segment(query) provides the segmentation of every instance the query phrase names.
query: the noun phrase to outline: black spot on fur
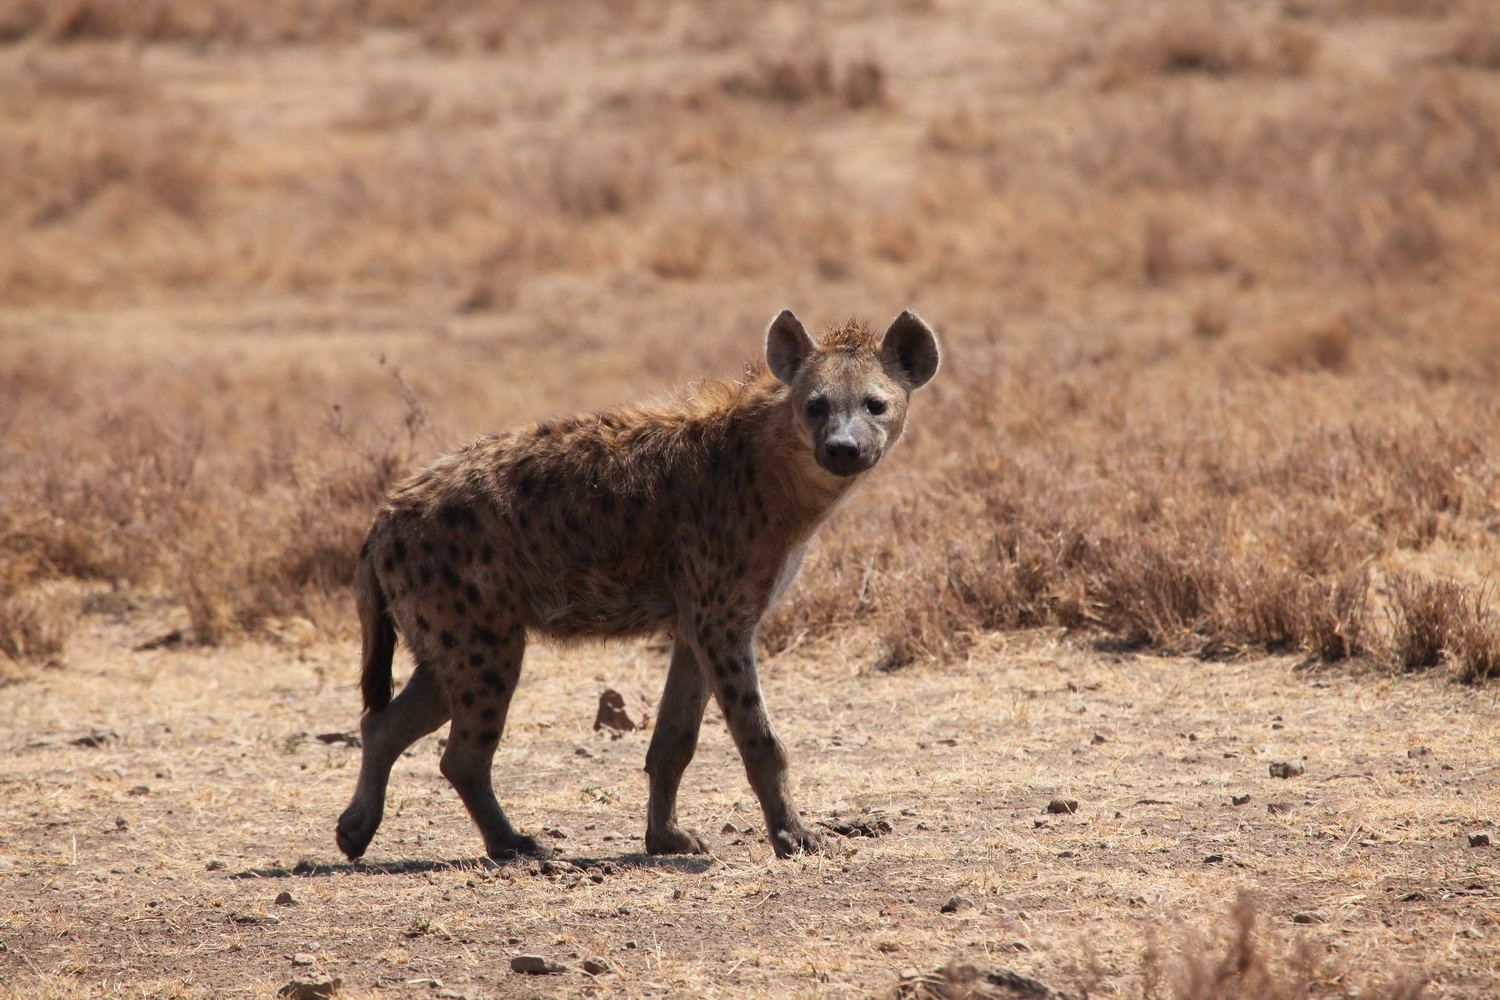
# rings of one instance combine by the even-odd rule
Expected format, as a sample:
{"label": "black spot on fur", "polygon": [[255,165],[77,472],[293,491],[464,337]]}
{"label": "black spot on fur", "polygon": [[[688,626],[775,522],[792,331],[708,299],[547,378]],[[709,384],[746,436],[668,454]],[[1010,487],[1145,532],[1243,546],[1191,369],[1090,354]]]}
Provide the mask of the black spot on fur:
{"label": "black spot on fur", "polygon": [[460,701],[464,707],[470,707],[474,704],[475,696],[473,692],[469,691],[465,691],[461,696]]}
{"label": "black spot on fur", "polygon": [[477,734],[476,738],[476,742],[481,745],[485,745],[497,742],[499,738],[499,731],[489,730],[484,730]]}
{"label": "black spot on fur", "polygon": [[495,720],[498,715],[498,710],[493,707],[487,707],[481,710],[481,718],[487,722],[491,722]]}
{"label": "black spot on fur", "polygon": [[487,566],[492,563],[494,556],[494,549],[489,543],[484,543],[480,550],[480,561]]}
{"label": "black spot on fur", "polygon": [[470,654],[468,662],[471,667],[477,668],[483,666],[485,662],[485,658],[482,653],[475,651]]}
{"label": "black spot on fur", "polygon": [[465,587],[464,593],[468,601],[473,604],[478,605],[481,598],[479,590],[476,584],[470,582]]}
{"label": "black spot on fur", "polygon": [[420,613],[415,616],[415,624],[418,631],[426,632],[430,629],[430,624],[427,618]]}
{"label": "black spot on fur", "polygon": [[467,603],[460,599],[453,602],[453,610],[456,615],[463,616],[467,611]]}
{"label": "black spot on fur", "polygon": [[484,627],[479,627],[474,630],[474,635],[477,640],[491,646],[496,646],[500,643],[500,638],[495,632],[488,628]]}
{"label": "black spot on fur", "polygon": [[398,538],[392,542],[391,552],[394,558],[398,563],[405,561],[406,555],[406,545],[402,539]]}
{"label": "black spot on fur", "polygon": [[445,648],[453,648],[458,643],[456,639],[449,631],[441,631],[439,637],[440,641]]}
{"label": "black spot on fur", "polygon": [[446,587],[451,590],[457,590],[461,584],[461,579],[451,566],[443,565],[440,570],[443,581]]}
{"label": "black spot on fur", "polygon": [[386,573],[392,573],[395,568],[395,561],[392,556],[388,554],[383,563],[383,568]]}
{"label": "black spot on fur", "polygon": [[741,704],[748,708],[753,708],[759,703],[760,699],[758,693],[753,690],[747,690],[741,697]]}
{"label": "black spot on fur", "polygon": [[544,438],[550,436],[552,432],[552,428],[546,425],[542,425],[537,428],[534,435],[538,438]]}
{"label": "black spot on fur", "polygon": [[438,519],[449,527],[454,529],[467,528],[476,528],[478,524],[475,513],[468,505],[458,502],[449,502],[440,507],[438,511]]}
{"label": "black spot on fur", "polygon": [[501,674],[496,670],[490,669],[481,673],[479,679],[485,684],[496,691],[503,692],[507,686],[505,681]]}

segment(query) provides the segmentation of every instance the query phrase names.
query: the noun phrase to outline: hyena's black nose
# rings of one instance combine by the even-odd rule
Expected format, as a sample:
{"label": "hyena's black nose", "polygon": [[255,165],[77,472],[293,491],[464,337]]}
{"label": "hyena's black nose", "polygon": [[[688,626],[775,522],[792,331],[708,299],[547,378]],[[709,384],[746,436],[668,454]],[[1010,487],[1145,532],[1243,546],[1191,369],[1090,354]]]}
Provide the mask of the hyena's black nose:
{"label": "hyena's black nose", "polygon": [[852,461],[859,459],[859,447],[852,439],[831,439],[825,444],[826,452],[830,459],[838,461]]}

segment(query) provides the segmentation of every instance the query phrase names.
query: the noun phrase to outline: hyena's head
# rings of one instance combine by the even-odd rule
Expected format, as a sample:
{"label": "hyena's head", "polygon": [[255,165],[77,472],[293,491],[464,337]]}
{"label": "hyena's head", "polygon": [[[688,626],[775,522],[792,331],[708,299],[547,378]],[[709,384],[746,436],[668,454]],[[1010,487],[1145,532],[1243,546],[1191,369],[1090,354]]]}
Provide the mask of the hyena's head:
{"label": "hyena's head", "polygon": [[900,313],[881,338],[857,321],[830,329],[816,342],[790,310],[783,310],[768,327],[766,358],[771,374],[788,386],[798,428],[811,446],[818,465],[839,476],[850,477],[872,468],[899,438],[904,427],[910,393],[931,379],[939,366],[939,348],[935,332],[911,310]]}

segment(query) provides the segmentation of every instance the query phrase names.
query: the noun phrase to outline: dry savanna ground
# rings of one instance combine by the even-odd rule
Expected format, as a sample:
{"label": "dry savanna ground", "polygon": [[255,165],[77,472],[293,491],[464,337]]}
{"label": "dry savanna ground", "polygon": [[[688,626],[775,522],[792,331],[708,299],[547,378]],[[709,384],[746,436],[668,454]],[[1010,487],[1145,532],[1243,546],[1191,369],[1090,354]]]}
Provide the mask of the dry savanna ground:
{"label": "dry savanna ground", "polygon": [[[1500,886],[1495,850],[1500,494],[1500,17],[1486,0],[1128,0],[749,3],[340,0],[0,0],[0,746],[0,997],[267,997],[294,977],[341,982],[346,997],[917,996],[920,977],[953,959],[1001,964],[1076,998],[1500,996]],[[425,739],[396,770],[387,822],[363,866],[342,864],[330,836],[357,767],[356,726],[352,561],[379,495],[398,477],[480,432],[736,372],[783,305],[816,324],[918,309],[943,333],[946,361],[887,468],[829,524],[763,639],[767,693],[812,819],[885,834],[837,839],[828,855],[777,862],[715,710],[681,808],[716,850],[702,859],[642,856],[645,734],[599,737],[588,726],[602,685],[661,683],[663,652],[651,644],[531,652],[495,777],[516,818],[559,850],[552,863],[488,864]],[[553,957],[570,971],[531,978],[509,969],[517,953]]]}

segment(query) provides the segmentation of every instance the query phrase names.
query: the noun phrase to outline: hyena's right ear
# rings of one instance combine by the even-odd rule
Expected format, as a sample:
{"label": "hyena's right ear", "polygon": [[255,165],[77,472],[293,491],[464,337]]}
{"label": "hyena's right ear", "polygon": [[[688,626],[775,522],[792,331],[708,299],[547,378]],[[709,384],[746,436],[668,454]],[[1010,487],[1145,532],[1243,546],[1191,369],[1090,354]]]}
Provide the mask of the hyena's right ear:
{"label": "hyena's right ear", "polygon": [[767,331],[766,360],[771,373],[782,383],[790,385],[794,379],[798,370],[815,348],[814,342],[798,319],[790,310],[784,309],[772,322]]}

